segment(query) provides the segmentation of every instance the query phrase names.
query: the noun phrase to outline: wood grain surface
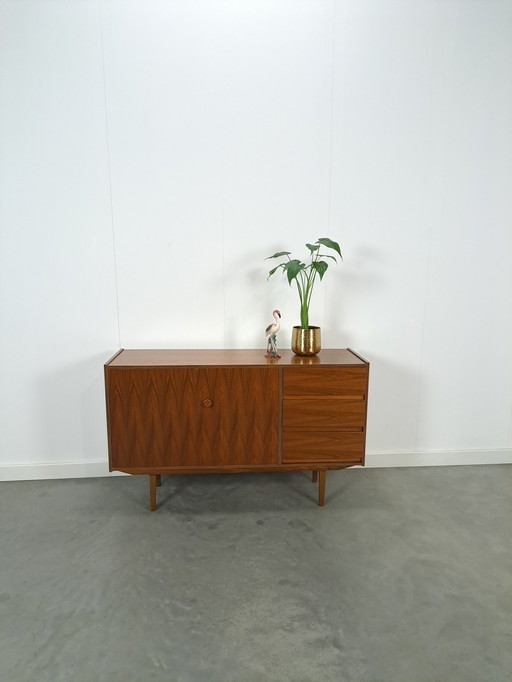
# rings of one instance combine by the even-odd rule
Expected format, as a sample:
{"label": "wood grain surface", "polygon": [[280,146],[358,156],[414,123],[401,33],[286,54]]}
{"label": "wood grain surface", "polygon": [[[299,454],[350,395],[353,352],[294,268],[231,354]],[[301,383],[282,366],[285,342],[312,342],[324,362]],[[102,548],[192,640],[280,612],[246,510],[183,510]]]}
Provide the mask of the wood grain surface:
{"label": "wood grain surface", "polygon": [[335,432],[329,431],[309,432],[295,431],[284,431],[282,435],[282,451],[283,463],[300,462],[346,462],[361,463],[364,451],[364,432]]}
{"label": "wood grain surface", "polygon": [[109,420],[110,468],[120,470],[142,468],[163,469],[169,467],[278,464],[278,372],[260,368],[243,367],[231,368],[122,368],[107,370],[107,397]]}
{"label": "wood grain surface", "polygon": [[284,398],[283,403],[283,428],[304,430],[311,429],[358,431],[362,431],[364,427],[366,402],[362,399],[316,398]]}
{"label": "wood grain surface", "polygon": [[183,466],[175,467],[171,466],[161,467],[127,467],[117,468],[113,470],[135,475],[150,475],[157,472],[162,475],[180,475],[205,473],[206,474],[231,473],[235,474],[250,473],[282,472],[305,471],[309,474],[313,468],[318,471],[323,469],[328,470],[340,470],[361,463],[357,461],[340,462],[331,461],[324,463],[316,462],[313,464],[300,462],[284,463],[277,465],[236,465],[214,466]]}
{"label": "wood grain surface", "polygon": [[303,358],[282,350],[280,359],[267,359],[263,350],[120,350],[105,366],[110,469],[135,474],[149,474],[150,508],[156,509],[156,491],[162,474],[314,470],[319,472],[319,503],[323,505],[325,494],[325,471],[364,463],[369,363],[350,349],[325,349],[319,356]]}
{"label": "wood grain surface", "polygon": [[367,364],[359,367],[342,367],[332,368],[328,367],[318,368],[310,368],[306,371],[300,368],[283,368],[283,392],[284,396],[361,395],[365,395],[367,388]]}
{"label": "wood grain surface", "polygon": [[366,362],[349,349],[323,349],[318,356],[310,357],[300,357],[296,355],[289,349],[279,350],[281,358],[277,359],[265,358],[266,348],[260,349],[216,349],[200,350],[150,349],[122,349],[105,364],[114,367],[143,367],[160,366],[185,367],[204,366],[221,367],[238,366],[283,367],[290,366],[309,370],[313,368],[332,365],[339,366],[353,366],[364,367]]}

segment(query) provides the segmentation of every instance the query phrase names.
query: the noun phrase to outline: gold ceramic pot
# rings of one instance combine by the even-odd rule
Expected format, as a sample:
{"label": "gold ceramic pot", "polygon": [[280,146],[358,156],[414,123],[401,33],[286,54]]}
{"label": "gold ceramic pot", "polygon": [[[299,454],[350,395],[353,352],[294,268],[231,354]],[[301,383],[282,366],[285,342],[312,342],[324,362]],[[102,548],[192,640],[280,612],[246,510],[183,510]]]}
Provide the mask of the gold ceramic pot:
{"label": "gold ceramic pot", "polygon": [[306,329],[304,329],[299,326],[293,326],[291,348],[296,355],[303,356],[313,356],[319,353],[321,346],[321,332],[320,327],[314,326],[310,326]]}

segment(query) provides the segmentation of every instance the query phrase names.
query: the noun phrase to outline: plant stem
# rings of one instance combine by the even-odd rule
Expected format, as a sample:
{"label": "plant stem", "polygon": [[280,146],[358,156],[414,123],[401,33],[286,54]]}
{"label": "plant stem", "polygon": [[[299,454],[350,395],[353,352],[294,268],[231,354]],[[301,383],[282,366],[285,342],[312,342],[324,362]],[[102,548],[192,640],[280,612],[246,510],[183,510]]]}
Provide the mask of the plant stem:
{"label": "plant stem", "polygon": [[[299,278],[296,278],[297,287],[301,306],[300,305],[301,328],[307,328],[308,318],[307,298],[306,293],[306,287],[305,276],[303,271],[299,272],[300,281],[299,283]],[[306,324],[306,327],[304,327],[304,319]]]}
{"label": "plant stem", "polygon": [[303,303],[301,306],[300,312],[301,320],[301,328],[303,329],[307,329],[309,325],[309,313],[307,304]]}

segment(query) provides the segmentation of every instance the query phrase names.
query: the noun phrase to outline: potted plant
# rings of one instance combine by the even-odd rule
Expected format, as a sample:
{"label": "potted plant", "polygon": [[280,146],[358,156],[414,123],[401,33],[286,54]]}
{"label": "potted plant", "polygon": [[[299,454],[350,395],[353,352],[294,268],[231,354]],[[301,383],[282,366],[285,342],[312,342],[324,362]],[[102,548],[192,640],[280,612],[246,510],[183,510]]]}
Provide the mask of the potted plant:
{"label": "potted plant", "polygon": [[274,254],[266,259],[286,257],[286,261],[278,265],[269,271],[268,279],[281,268],[286,275],[290,286],[294,280],[297,287],[300,301],[300,326],[294,326],[292,333],[292,351],[298,355],[316,355],[320,350],[321,346],[320,331],[319,327],[309,325],[309,309],[312,295],[317,276],[322,280],[328,268],[328,263],[323,259],[328,258],[337,262],[336,257],[328,254],[320,253],[322,247],[334,250],[342,258],[340,247],[338,243],[328,238],[320,238],[313,244],[307,243],[306,246],[309,250],[310,262],[307,264],[298,259],[290,258],[292,252],[282,251]]}

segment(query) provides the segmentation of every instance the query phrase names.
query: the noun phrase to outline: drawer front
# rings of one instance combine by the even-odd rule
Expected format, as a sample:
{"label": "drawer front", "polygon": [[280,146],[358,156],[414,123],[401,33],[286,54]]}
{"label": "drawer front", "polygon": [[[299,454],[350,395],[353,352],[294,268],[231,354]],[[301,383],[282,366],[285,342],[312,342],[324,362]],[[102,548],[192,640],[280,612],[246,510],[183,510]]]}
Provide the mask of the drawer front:
{"label": "drawer front", "polygon": [[355,395],[362,396],[366,395],[368,371],[366,367],[308,368],[285,368],[283,378],[283,396],[314,396],[337,395]]}
{"label": "drawer front", "polygon": [[365,422],[365,411],[366,401],[359,399],[327,398],[284,398],[283,403],[283,428],[304,429],[324,429],[354,431],[363,431]]}
{"label": "drawer front", "polygon": [[284,431],[282,437],[282,453],[283,463],[303,463],[310,462],[314,463],[327,462],[345,462],[362,463],[364,452],[364,432],[351,433],[343,432],[312,432]]}

